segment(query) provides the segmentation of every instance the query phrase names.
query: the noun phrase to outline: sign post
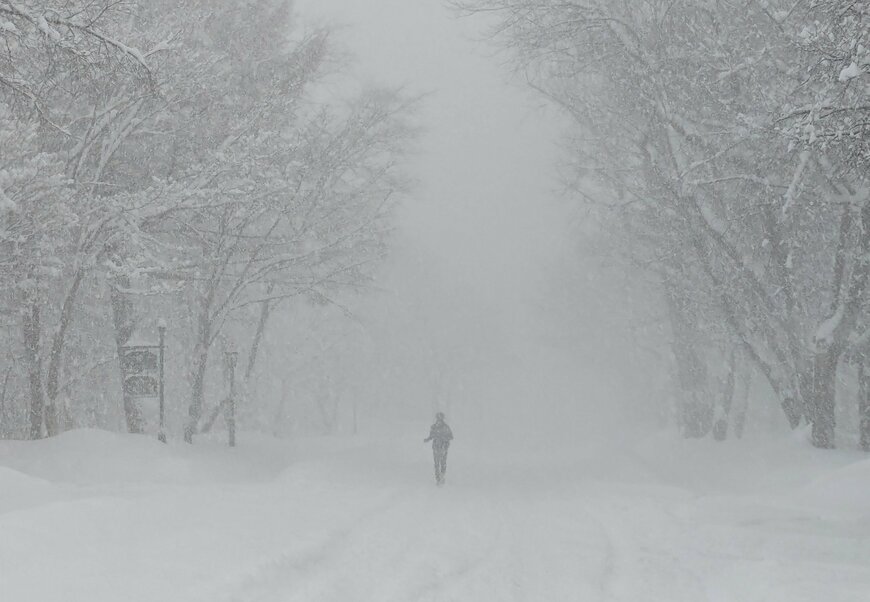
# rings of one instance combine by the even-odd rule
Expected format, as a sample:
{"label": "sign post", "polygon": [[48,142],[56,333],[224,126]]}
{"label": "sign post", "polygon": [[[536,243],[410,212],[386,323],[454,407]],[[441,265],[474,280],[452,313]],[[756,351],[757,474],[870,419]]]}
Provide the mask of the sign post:
{"label": "sign post", "polygon": [[230,390],[228,399],[226,420],[228,428],[229,438],[229,447],[235,447],[235,406],[236,402],[235,381],[235,369],[238,357],[238,351],[226,351],[225,353],[226,369],[227,367]]}
{"label": "sign post", "polygon": [[166,323],[162,318],[158,322],[159,344],[159,423],[158,440],[166,444],[165,423],[165,408],[164,385],[164,359]]}
{"label": "sign post", "polygon": [[123,376],[124,393],[134,398],[159,398],[159,426],[158,439],[162,442],[166,442],[164,418],[164,361],[165,323],[162,319],[158,324],[159,340],[157,344],[133,338],[121,347],[122,356],[121,361]]}

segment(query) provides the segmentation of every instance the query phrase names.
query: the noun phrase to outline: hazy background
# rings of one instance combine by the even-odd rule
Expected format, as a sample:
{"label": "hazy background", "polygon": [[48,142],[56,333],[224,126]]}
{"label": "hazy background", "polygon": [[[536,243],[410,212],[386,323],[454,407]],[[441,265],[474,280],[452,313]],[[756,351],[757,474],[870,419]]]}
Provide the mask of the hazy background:
{"label": "hazy background", "polygon": [[638,400],[638,390],[650,382],[647,374],[624,373],[631,355],[613,298],[603,298],[592,272],[599,260],[584,256],[576,240],[580,213],[576,204],[560,194],[557,174],[564,117],[534,97],[518,78],[512,80],[505,58],[485,42],[486,20],[460,18],[439,0],[373,0],[363,3],[352,0],[302,0],[296,7],[303,22],[337,25],[336,39],[355,55],[355,72],[361,80],[402,86],[410,93],[426,94],[419,116],[424,132],[412,169],[419,181],[410,201],[402,207],[395,247],[379,281],[389,299],[376,295],[362,316],[377,359],[384,369],[367,394],[366,407],[391,407],[389,413],[426,420],[436,407],[447,410],[460,433],[474,428],[476,439],[509,437],[536,445],[575,438],[580,430],[589,435],[624,420],[626,407],[654,403],[655,391]]}
{"label": "hazy background", "polygon": [[503,301],[517,301],[526,296],[532,283],[538,284],[542,266],[564,251],[567,208],[554,200],[554,174],[558,156],[557,139],[561,128],[557,114],[532,97],[522,85],[509,83],[495,50],[479,42],[483,32],[481,19],[459,19],[438,0],[425,0],[410,3],[399,0],[374,0],[362,3],[351,0],[301,0],[296,9],[304,23],[329,23],[339,26],[335,36],[355,57],[355,71],[362,80],[403,87],[410,93],[428,94],[419,116],[425,132],[414,167],[421,184],[403,210],[402,233],[450,271],[452,278],[462,279],[479,292],[487,291]]}

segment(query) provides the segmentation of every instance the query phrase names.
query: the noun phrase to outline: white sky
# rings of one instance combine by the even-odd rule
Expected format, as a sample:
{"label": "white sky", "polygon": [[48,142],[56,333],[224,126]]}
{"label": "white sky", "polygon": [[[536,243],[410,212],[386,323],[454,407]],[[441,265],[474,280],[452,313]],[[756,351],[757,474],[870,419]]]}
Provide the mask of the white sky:
{"label": "white sky", "polygon": [[411,92],[430,92],[420,117],[426,131],[414,166],[421,185],[403,212],[401,229],[408,238],[423,246],[427,257],[437,257],[451,277],[476,289],[478,294],[518,298],[535,286],[541,266],[562,250],[567,211],[553,199],[558,130],[554,111],[543,106],[521,83],[510,83],[510,72],[493,48],[480,41],[486,24],[479,18],[459,18],[439,0],[297,0],[297,11],[304,23],[326,21],[340,25],[337,39],[357,56],[356,70],[360,76],[383,84],[404,86]]}

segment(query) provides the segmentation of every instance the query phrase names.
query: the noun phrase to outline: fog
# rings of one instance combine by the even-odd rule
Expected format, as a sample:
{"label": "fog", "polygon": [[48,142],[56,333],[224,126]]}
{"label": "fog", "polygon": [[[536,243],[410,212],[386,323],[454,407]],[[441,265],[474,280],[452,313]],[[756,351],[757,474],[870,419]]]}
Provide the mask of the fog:
{"label": "fog", "polygon": [[0,599],[4,602],[310,602],[563,601],[616,602],[865,602],[870,588],[870,259],[870,0],[711,2],[668,0],[0,0]]}
{"label": "fog", "polygon": [[[394,372],[392,381],[380,381],[381,397],[392,400],[392,409],[407,418],[425,410],[445,409],[479,440],[544,444],[574,440],[585,446],[591,433],[637,425],[623,408],[644,389],[619,376],[622,358],[633,357],[626,327],[607,317],[608,308],[596,298],[607,295],[587,272],[598,269],[595,258],[584,258],[575,240],[584,218],[575,201],[564,196],[558,174],[566,117],[534,95],[510,69],[505,54],[485,39],[493,21],[463,18],[439,1],[418,2],[330,0],[298,3],[299,16],[336,26],[336,39],[351,51],[356,77],[402,86],[408,93],[424,95],[418,116],[423,133],[411,162],[417,184],[400,210],[394,248],[377,281],[385,290],[365,313],[366,327],[381,346],[374,358],[397,358],[390,345],[418,363],[410,373]],[[403,327],[389,324],[397,315],[403,316]],[[571,331],[570,344],[555,335]],[[633,371],[649,371],[635,363]]]}

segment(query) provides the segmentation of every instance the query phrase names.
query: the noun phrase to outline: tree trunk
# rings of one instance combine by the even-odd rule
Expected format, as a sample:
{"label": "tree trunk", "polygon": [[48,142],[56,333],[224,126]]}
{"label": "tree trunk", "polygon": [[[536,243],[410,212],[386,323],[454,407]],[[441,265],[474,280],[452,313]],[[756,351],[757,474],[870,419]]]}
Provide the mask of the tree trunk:
{"label": "tree trunk", "polygon": [[734,436],[739,439],[742,438],[745,427],[748,409],[749,393],[751,386],[751,370],[744,368],[741,372],[743,378],[740,379],[738,389],[736,406],[733,411],[734,413],[733,428]]}
{"label": "tree trunk", "polygon": [[686,316],[684,301],[672,287],[665,283],[666,296],[672,333],[671,349],[675,360],[678,387],[677,396],[679,401],[678,410],[678,418],[682,435],[687,438],[700,438],[706,436],[712,427],[713,411],[713,404],[707,401],[707,374],[706,367],[697,350],[693,329]]}
{"label": "tree trunk", "polygon": [[[260,306],[260,314],[258,324],[248,357],[247,365],[244,376],[245,383],[249,380],[252,375],[259,350],[271,310],[271,302],[265,299]],[[270,283],[267,287],[266,292],[267,297],[274,291],[274,283]]]}
{"label": "tree trunk", "polygon": [[832,349],[823,351],[819,351],[814,355],[810,371],[803,380],[805,384],[803,393],[807,413],[812,425],[812,443],[816,448],[831,449],[835,447],[835,407],[836,394],[835,385],[839,354]]}
{"label": "tree trunk", "polygon": [[142,433],[144,428],[141,410],[136,399],[128,394],[123,384],[124,373],[123,366],[123,347],[131,337],[135,327],[135,322],[133,312],[133,305],[129,298],[118,287],[128,288],[130,284],[129,279],[125,276],[117,278],[117,283],[110,286],[110,298],[115,336],[116,349],[119,361],[118,366],[122,387],[123,405],[128,433]]}
{"label": "tree trunk", "polygon": [[1,439],[8,435],[6,426],[7,408],[6,400],[9,382],[13,371],[13,365],[10,365],[6,371],[3,382],[2,390],[0,390],[0,439]]}
{"label": "tree trunk", "polygon": [[225,407],[228,402],[228,399],[224,399],[211,409],[198,432],[204,434],[210,432],[214,425],[219,415],[225,414]]}
{"label": "tree trunk", "polygon": [[[741,319],[737,317],[736,309],[738,305],[728,292],[729,288],[716,277],[708,260],[709,254],[701,243],[696,240],[694,245],[702,262],[702,267],[713,285],[719,291],[718,300],[726,323],[734,336],[739,340],[741,349],[748,359],[766,379],[777,396],[780,400],[781,406],[792,429],[797,428],[804,414],[803,406],[772,364],[764,360],[750,337],[751,333]],[[788,366],[788,355],[777,341],[772,328],[764,328],[765,345],[777,360],[780,366]],[[788,335],[786,343],[792,357],[797,355],[798,347],[795,343],[793,335]],[[786,325],[786,330],[791,332],[792,328]]]}
{"label": "tree trunk", "polygon": [[[793,429],[797,428],[801,424],[801,419],[805,414],[805,409],[797,399],[792,395],[787,395],[782,399],[780,404],[783,411],[787,418],[790,427]],[[807,415],[808,421],[810,417]]]}
{"label": "tree trunk", "polygon": [[870,451],[870,375],[866,374],[866,369],[863,358],[859,366],[859,426],[860,446],[865,451]]}
{"label": "tree trunk", "polygon": [[84,277],[84,268],[79,268],[62,303],[58,327],[54,335],[49,356],[46,384],[46,393],[47,403],[45,415],[46,428],[48,436],[56,436],[62,431],[61,411],[57,404],[57,399],[60,391],[59,378],[66,336],[72,321],[79,290]]}
{"label": "tree trunk", "polygon": [[185,426],[184,437],[185,442],[192,443],[194,435],[197,431],[198,424],[201,417],[204,400],[204,386],[208,354],[207,350],[201,348],[196,356],[192,373],[192,378],[191,385],[192,387],[188,421]]}
{"label": "tree trunk", "polygon": [[[840,310],[841,315],[828,340],[819,341],[816,345],[824,345],[814,355],[810,372],[805,377],[807,393],[804,398],[812,424],[812,444],[818,448],[829,449],[835,447],[836,378],[839,361],[850,335],[854,330],[864,302],[864,298],[870,276],[870,261],[866,260],[870,252],[870,203],[865,203],[861,209],[861,223],[859,243],[855,253],[855,260],[848,281],[843,277],[845,261],[840,259],[840,248],[844,246],[850,230],[841,224],[840,242],[834,268],[835,276],[832,291],[839,301],[832,304],[830,321]],[[854,194],[854,190],[848,189],[848,194]],[[843,210],[851,212],[851,206]]]}
{"label": "tree trunk", "polygon": [[713,428],[713,435],[715,440],[719,441],[723,441],[727,439],[729,421],[734,398],[736,377],[735,373],[736,369],[735,352],[732,350],[729,357],[729,368],[722,391],[721,399]]}
{"label": "tree trunk", "polygon": [[201,316],[199,321],[198,334],[198,341],[196,347],[194,361],[191,373],[191,399],[188,420],[184,432],[184,440],[188,443],[192,443],[194,434],[196,434],[201,416],[204,403],[204,390],[211,336],[211,324],[207,317]]}
{"label": "tree trunk", "polygon": [[30,402],[29,415],[30,429],[29,433],[30,439],[40,439],[43,435],[43,426],[45,415],[44,399],[42,381],[42,366],[40,344],[41,324],[39,303],[31,301],[26,308],[23,318],[24,358],[26,363],[30,393]]}

